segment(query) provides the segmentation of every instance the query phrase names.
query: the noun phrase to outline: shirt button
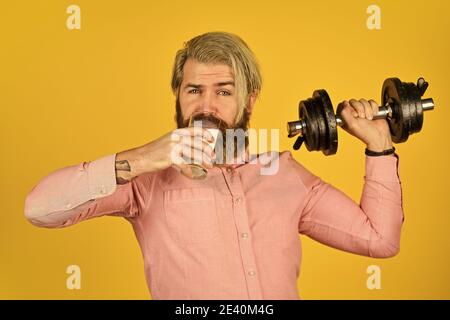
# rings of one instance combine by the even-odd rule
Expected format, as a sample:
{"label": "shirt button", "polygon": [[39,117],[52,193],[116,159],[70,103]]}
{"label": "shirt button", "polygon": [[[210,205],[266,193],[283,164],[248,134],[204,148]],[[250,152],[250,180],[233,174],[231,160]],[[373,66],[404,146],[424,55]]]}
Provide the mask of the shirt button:
{"label": "shirt button", "polygon": [[64,206],[68,209],[71,208],[71,203],[68,203]]}
{"label": "shirt button", "polygon": [[235,201],[237,203],[241,203],[242,201],[242,197],[237,197]]}
{"label": "shirt button", "polygon": [[249,276],[254,277],[256,274],[257,273],[253,270],[249,270],[248,273]]}
{"label": "shirt button", "polygon": [[101,195],[102,194],[106,194],[106,190],[103,186],[100,190]]}
{"label": "shirt button", "polygon": [[243,233],[241,234],[242,238],[247,239],[248,237],[248,233]]}

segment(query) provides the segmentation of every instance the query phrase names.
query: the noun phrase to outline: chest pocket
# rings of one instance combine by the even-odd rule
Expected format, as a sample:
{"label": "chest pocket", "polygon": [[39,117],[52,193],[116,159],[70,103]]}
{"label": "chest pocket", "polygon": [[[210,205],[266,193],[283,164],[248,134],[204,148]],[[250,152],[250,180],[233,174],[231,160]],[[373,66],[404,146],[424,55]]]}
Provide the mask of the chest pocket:
{"label": "chest pocket", "polygon": [[166,190],[164,193],[164,209],[168,228],[175,239],[184,244],[190,244],[207,242],[212,240],[219,235],[219,230],[214,191],[209,188],[191,188],[189,189],[182,189]]}

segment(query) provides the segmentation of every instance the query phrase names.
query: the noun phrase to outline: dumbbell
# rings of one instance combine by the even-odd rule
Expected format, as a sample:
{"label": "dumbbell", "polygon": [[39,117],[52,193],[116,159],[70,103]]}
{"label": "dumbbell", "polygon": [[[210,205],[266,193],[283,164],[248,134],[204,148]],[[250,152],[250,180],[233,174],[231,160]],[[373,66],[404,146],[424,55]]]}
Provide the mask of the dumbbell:
{"label": "dumbbell", "polygon": [[[428,83],[423,78],[419,78],[416,84],[403,82],[396,78],[388,78],[383,82],[381,99],[382,103],[377,114],[373,115],[373,119],[387,119],[393,143],[401,143],[407,141],[409,135],[420,131],[423,124],[423,111],[434,110],[434,103],[432,98],[421,99],[428,87]],[[300,101],[298,109],[299,111],[299,120],[293,121],[287,123],[288,135],[289,138],[299,135],[296,140],[293,147],[296,151],[300,148],[304,142],[308,151],[321,151],[326,155],[332,155],[337,152],[338,144],[338,137],[337,126],[343,126],[344,122],[340,114],[335,115],[330,98],[326,90],[321,89],[313,92],[312,97],[305,100]]]}

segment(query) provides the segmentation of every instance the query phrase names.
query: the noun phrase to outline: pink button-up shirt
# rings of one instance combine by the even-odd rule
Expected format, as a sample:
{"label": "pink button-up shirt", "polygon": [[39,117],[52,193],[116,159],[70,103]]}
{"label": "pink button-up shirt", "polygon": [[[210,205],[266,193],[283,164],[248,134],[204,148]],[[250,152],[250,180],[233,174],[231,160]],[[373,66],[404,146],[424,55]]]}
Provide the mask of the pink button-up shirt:
{"label": "pink button-up shirt", "polygon": [[[390,257],[398,253],[403,216],[401,186],[398,174],[398,158],[393,156],[367,157],[362,197],[359,205],[343,193],[310,172],[293,158],[289,151],[256,163],[247,163],[231,168],[215,167],[209,171],[206,180],[191,180],[172,168],[141,175],[124,185],[115,185],[115,155],[58,170],[45,177],[30,191],[25,204],[25,214],[31,223],[44,227],[66,227],[87,219],[107,215],[124,217],[132,224],[144,258],[145,273],[149,289],[154,299],[298,299],[297,281],[302,253],[299,233],[304,234],[324,244],[353,253],[379,258]],[[278,161],[278,172],[270,175],[261,175],[261,169],[270,165]]]}

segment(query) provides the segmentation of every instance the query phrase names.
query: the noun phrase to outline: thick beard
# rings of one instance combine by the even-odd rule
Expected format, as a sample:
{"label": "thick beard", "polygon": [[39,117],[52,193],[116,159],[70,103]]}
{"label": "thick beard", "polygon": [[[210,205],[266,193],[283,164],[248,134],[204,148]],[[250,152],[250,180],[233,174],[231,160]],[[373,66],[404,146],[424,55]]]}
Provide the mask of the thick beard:
{"label": "thick beard", "polygon": [[[239,158],[238,155],[242,156],[247,148],[249,143],[248,139],[248,135],[246,134],[244,140],[244,145],[242,144],[242,140],[235,137],[232,145],[227,146],[226,141],[226,130],[229,129],[235,130],[242,129],[246,133],[248,129],[250,118],[250,114],[245,107],[242,118],[239,122],[232,126],[228,125],[224,121],[213,116],[205,116],[203,119],[211,121],[216,124],[221,123],[222,125],[218,127],[222,134],[223,147],[222,151],[228,150],[228,149],[233,147],[233,154],[235,158]],[[176,112],[175,119],[177,124],[177,128],[185,128],[189,126],[189,119],[185,120],[182,114],[179,99],[176,99]],[[225,151],[220,155],[217,156],[223,158],[221,163],[225,163]],[[201,115],[196,119],[200,120],[202,119]]]}

